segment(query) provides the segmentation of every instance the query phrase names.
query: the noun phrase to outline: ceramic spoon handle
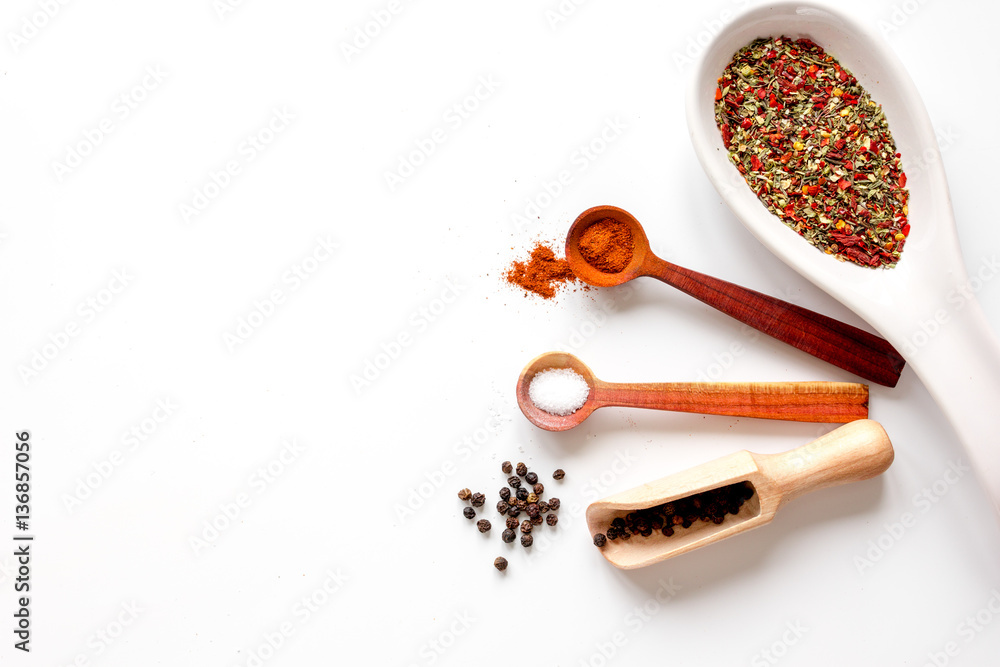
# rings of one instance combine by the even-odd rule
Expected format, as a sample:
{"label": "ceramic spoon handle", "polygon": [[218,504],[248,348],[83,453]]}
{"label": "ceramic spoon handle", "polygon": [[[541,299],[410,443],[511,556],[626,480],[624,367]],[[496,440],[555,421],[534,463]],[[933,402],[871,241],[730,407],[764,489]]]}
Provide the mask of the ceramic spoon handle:
{"label": "ceramic spoon handle", "polygon": [[905,362],[900,354],[884,339],[834,319],[737,285],[671,264],[656,257],[649,257],[643,268],[645,274],[660,279],[730,316],[764,333],[872,382],[892,387],[896,385]]}
{"label": "ceramic spoon handle", "polygon": [[595,399],[603,405],[644,408],[693,413],[821,423],[844,423],[867,418],[869,393],[867,385],[852,383],[826,382],[779,382],[775,383],[602,383],[595,387]]}
{"label": "ceramic spoon handle", "polygon": [[945,322],[934,322],[937,328],[926,330],[917,326],[897,339],[918,376],[947,417],[964,445],[970,466],[976,473],[996,511],[1000,514],[1000,416],[997,409],[1000,401],[1000,342],[992,332],[978,302],[971,298],[952,311]]}

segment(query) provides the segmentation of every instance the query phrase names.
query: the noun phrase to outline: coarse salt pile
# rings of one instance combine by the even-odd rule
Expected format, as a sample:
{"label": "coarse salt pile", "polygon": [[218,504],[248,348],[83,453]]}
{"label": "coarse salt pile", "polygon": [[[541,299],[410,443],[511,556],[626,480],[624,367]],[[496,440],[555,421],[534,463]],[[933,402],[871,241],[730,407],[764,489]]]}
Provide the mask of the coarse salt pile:
{"label": "coarse salt pile", "polygon": [[561,416],[570,415],[582,407],[588,398],[590,390],[586,380],[570,368],[554,368],[541,371],[534,376],[529,385],[529,398],[536,407],[550,414]]}

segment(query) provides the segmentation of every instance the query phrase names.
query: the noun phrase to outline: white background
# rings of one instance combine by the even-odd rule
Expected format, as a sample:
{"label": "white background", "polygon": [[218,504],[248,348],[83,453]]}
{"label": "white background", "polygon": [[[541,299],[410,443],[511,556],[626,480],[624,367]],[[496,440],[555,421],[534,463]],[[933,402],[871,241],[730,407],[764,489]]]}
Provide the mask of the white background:
{"label": "white background", "polygon": [[[865,327],[858,318],[772,257],[725,208],[698,166],[687,138],[683,102],[686,79],[709,33],[744,3],[583,2],[559,16],[557,3],[402,2],[388,24],[353,55],[343,49],[389,3],[245,2],[226,12],[211,1],[66,3],[6,2],[2,13],[0,282],[2,289],[0,540],[13,545],[13,433],[32,430],[32,656],[13,650],[13,546],[0,548],[0,663],[20,665],[487,664],[516,660],[541,665],[663,664],[842,665],[994,664],[1000,645],[1000,573],[998,521],[971,472],[955,479],[946,472],[963,456],[955,434],[909,368],[895,389],[871,386],[871,412],[895,441],[896,461],[882,478],[801,497],[765,528],[638,572],[617,571],[590,544],[581,511],[597,498],[744,448],[773,453],[804,444],[833,427],[607,409],[567,434],[542,433],[523,420],[514,401],[514,381],[525,362],[549,349],[572,348],[601,378],[620,381],[755,380],[854,380],[853,376],[770,339],[749,337],[738,323],[652,280],[616,290],[565,293],[554,303],[526,297],[504,285],[499,275],[537,239],[560,241],[577,213],[595,204],[621,205],[642,220],[656,252],[673,261]],[[996,216],[996,4],[844,0],[838,4],[884,34],[909,69],[937,127],[967,268],[993,276],[1000,240]],[[525,460],[563,502],[558,527],[541,531],[530,554],[465,521],[455,491],[467,485],[495,500],[504,459]],[[443,143],[394,189],[385,178],[438,129]],[[239,328],[276,289],[283,300],[239,345],[226,341]],[[994,329],[1000,329],[1000,282],[986,280],[977,294]],[[610,122],[621,128],[595,155],[581,153]],[[538,198],[563,169],[570,182],[554,199]],[[378,360],[382,367],[360,391],[350,379]],[[222,189],[210,184],[230,160],[240,169]],[[377,356],[402,334],[408,342],[390,362]],[[339,246],[313,263],[319,238]],[[514,221],[531,203],[542,204],[526,225]],[[294,118],[267,134],[276,110]],[[298,284],[288,272],[304,266],[316,270]],[[505,576],[491,567],[497,554],[511,561]],[[479,92],[465,118],[451,110]],[[561,484],[548,479],[556,466],[568,471]],[[88,154],[62,170],[77,149]]]}

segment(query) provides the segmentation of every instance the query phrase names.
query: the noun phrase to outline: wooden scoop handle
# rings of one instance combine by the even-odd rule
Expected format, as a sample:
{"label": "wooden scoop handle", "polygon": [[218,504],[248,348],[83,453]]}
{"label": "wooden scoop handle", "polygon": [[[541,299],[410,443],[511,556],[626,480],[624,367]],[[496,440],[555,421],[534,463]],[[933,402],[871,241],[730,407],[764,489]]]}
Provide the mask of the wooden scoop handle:
{"label": "wooden scoop handle", "polygon": [[894,387],[906,362],[888,341],[850,325],[761,293],[715,278],[671,264],[650,254],[643,266],[643,272],[667,283],[732,317],[764,333],[877,384]]}
{"label": "wooden scoop handle", "polygon": [[644,408],[694,413],[807,422],[844,423],[868,417],[869,394],[867,385],[854,383],[825,382],[726,383],[610,383],[598,382],[594,389],[594,399],[601,405]]}
{"label": "wooden scoop handle", "polygon": [[803,446],[784,453],[771,455],[753,454],[759,470],[772,481],[775,490],[780,497],[779,505],[805,493],[850,482],[865,480],[884,472],[894,460],[894,450],[886,432],[878,422],[870,420],[858,420],[845,425]]}

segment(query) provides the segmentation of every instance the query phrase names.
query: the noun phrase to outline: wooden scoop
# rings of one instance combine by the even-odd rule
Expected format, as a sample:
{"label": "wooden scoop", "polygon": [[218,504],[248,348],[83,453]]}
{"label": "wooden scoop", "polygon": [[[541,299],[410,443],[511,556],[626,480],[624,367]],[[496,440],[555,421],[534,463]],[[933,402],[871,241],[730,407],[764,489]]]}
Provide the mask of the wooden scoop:
{"label": "wooden scoop", "polygon": [[[640,276],[653,277],[679,289],[730,316],[762,332],[841,368],[873,382],[892,387],[896,385],[905,362],[900,354],[884,339],[839,321],[761,293],[666,262],[652,252],[642,226],[629,212],[613,206],[599,206],[587,210],[578,217],[569,230],[566,243],[566,258],[575,275],[586,283],[596,286],[616,286]],[[608,218],[627,225],[631,231],[634,244],[634,252],[628,265],[619,273],[606,273],[589,264],[581,253],[579,245],[581,235],[589,226]]]}
{"label": "wooden scoop", "polygon": [[845,425],[799,448],[780,454],[770,455],[754,454],[744,450],[593,503],[587,508],[586,517],[591,536],[605,532],[613,519],[639,509],[644,509],[713,489],[742,482],[749,482],[756,491],[736,515],[727,515],[721,525],[697,520],[688,528],[676,527],[673,535],[668,537],[657,531],[648,537],[636,535],[627,540],[608,540],[601,552],[608,561],[621,569],[636,569],[667,559],[770,522],[779,508],[791,499],[811,491],[873,477],[885,471],[893,461],[894,451],[887,435],[879,423],[869,420],[859,420]]}
{"label": "wooden scoop", "polygon": [[[529,421],[541,428],[551,431],[564,431],[579,425],[596,409],[607,406],[635,407],[682,412],[807,422],[842,423],[868,418],[869,387],[863,384],[835,382],[715,383],[611,383],[599,380],[586,365],[571,353],[548,352],[535,358],[523,370],[518,380],[516,394],[519,407]],[[534,405],[529,395],[530,382],[541,370],[569,368],[584,378],[590,388],[590,394],[581,408],[571,414],[562,416],[549,413]]]}

